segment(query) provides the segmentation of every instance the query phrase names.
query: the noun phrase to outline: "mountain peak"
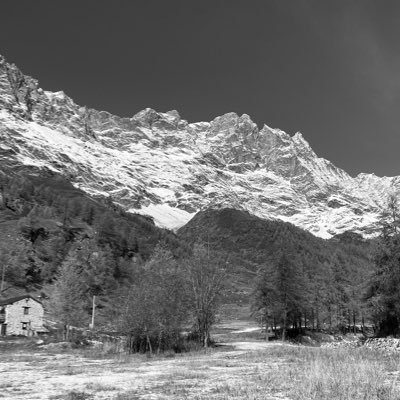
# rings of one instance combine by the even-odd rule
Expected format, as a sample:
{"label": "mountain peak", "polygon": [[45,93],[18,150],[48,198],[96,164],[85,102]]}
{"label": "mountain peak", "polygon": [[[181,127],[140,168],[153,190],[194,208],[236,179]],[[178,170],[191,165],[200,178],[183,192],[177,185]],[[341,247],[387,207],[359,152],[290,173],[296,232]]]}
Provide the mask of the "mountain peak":
{"label": "mountain peak", "polygon": [[306,142],[306,141],[303,136],[301,132],[299,132],[299,131],[295,133],[292,138],[296,143],[307,143],[307,144],[308,146],[308,142]]}
{"label": "mountain peak", "polygon": [[169,110],[171,111],[167,111],[166,114],[168,114],[170,116],[179,120],[181,119],[181,117],[178,111],[176,110]]}
{"label": "mountain peak", "polygon": [[160,116],[154,109],[150,108],[145,108],[144,110],[140,111],[133,116],[132,119],[142,123],[145,125],[150,125],[157,120],[160,119]]}
{"label": "mountain peak", "polygon": [[322,237],[327,237],[350,230],[367,235],[374,234],[375,224],[384,205],[384,195],[392,189],[400,189],[400,178],[381,178],[366,174],[352,178],[344,171],[316,155],[301,133],[291,136],[283,131],[264,125],[261,131],[248,114],[227,113],[208,122],[186,123],[175,110],[160,113],[149,107],[128,118],[119,117],[104,111],[98,111],[77,105],[63,92],[50,92],[40,89],[36,80],[26,75],[0,57],[0,155],[5,165],[12,166],[14,170],[25,167],[38,174],[45,171],[65,176],[76,186],[96,197],[112,197],[113,201],[130,211],[153,216],[156,222],[165,227],[176,228],[187,222],[195,213],[208,207],[217,208],[232,207],[244,209],[259,217],[280,219],[294,224]]}

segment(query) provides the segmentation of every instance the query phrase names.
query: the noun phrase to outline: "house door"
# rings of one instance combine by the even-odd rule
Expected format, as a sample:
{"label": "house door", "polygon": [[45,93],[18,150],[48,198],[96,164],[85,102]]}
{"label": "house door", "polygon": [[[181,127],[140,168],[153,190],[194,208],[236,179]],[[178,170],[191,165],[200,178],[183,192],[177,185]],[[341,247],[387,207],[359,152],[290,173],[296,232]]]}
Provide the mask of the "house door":
{"label": "house door", "polygon": [[6,330],[7,324],[1,324],[0,327],[0,334],[1,336],[5,336],[6,334]]}

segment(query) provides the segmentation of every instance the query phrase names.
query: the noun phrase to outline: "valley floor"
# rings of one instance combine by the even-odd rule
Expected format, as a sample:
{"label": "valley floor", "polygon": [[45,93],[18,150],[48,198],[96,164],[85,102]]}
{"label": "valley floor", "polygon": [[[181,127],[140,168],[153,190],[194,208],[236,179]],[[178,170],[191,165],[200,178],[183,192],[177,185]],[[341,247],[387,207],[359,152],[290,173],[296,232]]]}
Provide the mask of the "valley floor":
{"label": "valley floor", "polygon": [[128,400],[139,399],[268,399],[272,400],[333,399],[395,400],[400,398],[400,383],[396,380],[400,372],[400,357],[397,353],[389,354],[373,351],[367,348],[330,348],[297,346],[242,337],[246,332],[254,332],[251,327],[242,329],[216,334],[225,340],[230,336],[230,341],[216,348],[189,353],[148,357],[144,355],[127,355],[104,357],[85,351],[70,350],[63,352],[50,352],[36,348],[12,350],[0,345],[0,399],[30,400],[45,399],[77,400],[94,399]]}

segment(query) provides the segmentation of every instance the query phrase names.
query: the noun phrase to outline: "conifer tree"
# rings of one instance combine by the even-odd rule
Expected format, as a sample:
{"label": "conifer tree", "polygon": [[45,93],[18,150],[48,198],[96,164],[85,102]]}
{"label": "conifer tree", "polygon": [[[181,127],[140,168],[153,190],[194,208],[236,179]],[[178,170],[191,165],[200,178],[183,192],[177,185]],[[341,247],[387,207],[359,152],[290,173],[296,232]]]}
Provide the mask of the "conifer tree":
{"label": "conifer tree", "polygon": [[382,227],[381,234],[375,257],[375,270],[371,278],[367,294],[367,298],[370,310],[374,319],[378,325],[380,335],[397,335],[400,331],[400,232],[399,228],[400,224],[400,213],[398,201],[394,195],[390,195],[387,203],[387,207],[381,218]]}
{"label": "conifer tree", "polygon": [[87,303],[85,293],[85,288],[82,279],[82,274],[77,265],[75,257],[70,255],[62,264],[58,273],[57,278],[50,296],[49,307],[56,319],[63,324],[64,332],[64,338],[68,341],[71,327],[80,327],[89,323],[89,318],[88,314],[85,310]]}
{"label": "conifer tree", "polygon": [[288,323],[290,316],[294,322],[297,316],[305,308],[307,290],[305,280],[299,267],[299,260],[291,253],[287,249],[277,253],[276,257],[267,264],[260,270],[259,277],[259,283],[256,290],[255,297],[255,307],[263,311],[267,315],[271,315],[276,317],[280,323],[282,335],[282,340],[286,340],[286,334]]}

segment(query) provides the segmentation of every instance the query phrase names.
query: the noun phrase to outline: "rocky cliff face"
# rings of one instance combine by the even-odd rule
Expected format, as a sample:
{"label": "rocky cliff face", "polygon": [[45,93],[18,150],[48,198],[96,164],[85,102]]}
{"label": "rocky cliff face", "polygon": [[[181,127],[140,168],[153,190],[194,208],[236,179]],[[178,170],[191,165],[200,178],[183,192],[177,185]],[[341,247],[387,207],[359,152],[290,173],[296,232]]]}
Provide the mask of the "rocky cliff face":
{"label": "rocky cliff face", "polygon": [[300,133],[290,136],[283,131],[265,126],[260,130],[248,115],[226,114],[208,122],[189,123],[181,118],[177,111],[160,113],[148,108],[127,119],[77,105],[63,92],[50,92],[42,90],[35,79],[26,76],[15,66],[0,58],[0,165],[29,169],[38,173],[45,169],[67,176],[73,184],[94,196],[111,196],[112,200],[129,210],[153,216],[159,225],[173,229],[183,225],[198,211],[210,207],[216,208],[229,207],[246,210],[260,217],[283,219],[322,237],[327,237],[349,230],[368,236],[374,233],[377,218],[385,204],[386,194],[400,188],[400,178],[379,178],[373,175],[361,174],[354,178],[324,159],[318,157]]}

